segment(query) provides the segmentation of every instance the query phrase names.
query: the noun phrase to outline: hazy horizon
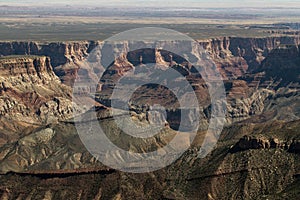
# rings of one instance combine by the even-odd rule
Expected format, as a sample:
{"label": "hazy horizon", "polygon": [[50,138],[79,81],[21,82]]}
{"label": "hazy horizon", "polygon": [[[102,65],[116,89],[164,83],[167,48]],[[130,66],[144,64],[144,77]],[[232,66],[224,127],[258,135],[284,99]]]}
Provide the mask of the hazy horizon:
{"label": "hazy horizon", "polygon": [[116,0],[108,2],[109,1],[100,0],[96,1],[90,0],[80,1],[82,0],[52,0],[51,2],[44,0],[14,0],[8,1],[4,0],[0,0],[0,5],[8,5],[41,6],[60,6],[64,5],[73,6],[103,6],[126,7],[187,7],[208,8],[217,7],[215,8],[248,7],[258,8],[279,7],[296,8],[300,8],[300,0],[290,0],[286,1],[274,0],[267,0],[263,1],[255,0],[254,1],[248,0],[229,0],[225,1],[219,0],[212,1],[204,0],[184,0],[186,1],[178,0],[174,0],[172,1],[168,0],[163,2],[156,0]]}

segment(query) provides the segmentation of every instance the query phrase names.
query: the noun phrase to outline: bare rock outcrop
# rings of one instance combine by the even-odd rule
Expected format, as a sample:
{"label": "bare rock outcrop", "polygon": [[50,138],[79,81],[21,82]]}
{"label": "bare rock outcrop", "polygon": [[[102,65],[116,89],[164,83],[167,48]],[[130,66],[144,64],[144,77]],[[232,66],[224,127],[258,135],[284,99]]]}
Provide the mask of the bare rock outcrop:
{"label": "bare rock outcrop", "polygon": [[280,139],[276,138],[268,138],[261,136],[262,137],[256,136],[245,136],[239,140],[231,149],[231,152],[236,152],[248,150],[253,149],[283,149],[293,153],[299,153],[300,148],[299,147],[300,142],[298,140],[284,141]]}
{"label": "bare rock outcrop", "polygon": [[[86,45],[68,48],[63,43],[59,48],[54,44],[52,54],[56,71],[52,71],[51,58],[43,57],[0,58],[0,115],[0,161],[1,180],[0,197],[14,199],[27,197],[40,199],[46,197],[51,199],[68,198],[74,199],[80,197],[87,199],[102,197],[106,199],[134,198],[141,199],[148,197],[155,199],[171,198],[176,199],[184,198],[191,199],[261,199],[272,193],[288,195],[297,195],[294,191],[290,192],[289,188],[297,188],[299,165],[299,120],[292,123],[281,122],[277,124],[265,125],[261,119],[269,115],[268,120],[278,119],[277,116],[285,112],[291,114],[290,120],[297,120],[299,100],[298,88],[294,80],[288,84],[279,85],[283,74],[271,68],[279,56],[276,47],[276,38],[255,38],[250,39],[224,38],[207,41],[207,49],[212,55],[226,80],[225,85],[228,96],[227,109],[227,125],[214,151],[204,159],[198,159],[197,154],[204,135],[201,129],[189,150],[172,165],[156,172],[141,175],[121,173],[114,170],[108,170],[87,152],[76,133],[76,129],[72,120],[66,121],[72,114],[71,89],[60,81],[71,80],[78,76],[94,77],[98,70],[86,68],[78,75],[75,70],[92,47],[92,42]],[[133,152],[149,152],[165,146],[174,136],[176,127],[180,122],[180,109],[172,95],[163,88],[152,85],[142,89],[150,94],[143,94],[138,90],[131,100],[130,113],[133,119],[149,123],[166,125],[159,136],[145,139],[137,140],[125,135],[117,126],[106,107],[99,107],[95,109],[102,128],[106,128],[108,137],[121,148]],[[144,66],[146,60],[180,69],[184,77],[190,80],[198,96],[201,107],[201,126],[206,128],[209,118],[209,99],[207,99],[207,87],[201,77],[194,76],[192,67],[176,56],[166,52],[154,49],[129,53],[108,63],[108,67],[102,80],[105,80],[99,89],[101,95],[107,100],[116,80],[130,70],[149,70]],[[171,116],[166,121],[159,109],[150,112],[144,100],[149,98],[154,104],[161,100],[164,105],[171,105],[165,112]],[[11,47],[25,55],[45,48],[31,43],[26,46],[19,44]],[[121,159],[119,152],[109,152],[106,156]],[[287,66],[279,65],[285,70],[292,66],[295,71],[295,63]],[[195,115],[191,112],[187,116],[192,123]],[[292,42],[295,40],[281,37],[282,42]],[[297,62],[296,53],[290,61]],[[286,50],[281,49],[280,53],[285,56]],[[153,95],[153,91],[159,91],[160,95]],[[279,77],[277,81],[272,81],[275,75]],[[88,94],[84,87],[81,93]],[[56,75],[62,72],[60,79]],[[254,72],[248,76],[246,72]],[[192,126],[188,122],[187,127]],[[99,57],[93,59],[98,61]],[[193,142],[188,140],[183,142]]]}
{"label": "bare rock outcrop", "polygon": [[[200,45],[209,52],[224,78],[228,79],[243,76],[246,72],[256,70],[267,55],[280,44],[298,44],[297,38],[292,36],[284,36],[280,37],[252,38],[227,37],[204,40],[199,40]],[[51,64],[54,68],[55,73],[68,85],[72,85],[72,79],[77,78],[73,75],[79,67],[81,61],[83,61],[96,46],[102,43],[98,41],[84,41],[80,42],[53,42],[49,43],[29,42],[0,42],[0,56],[13,55],[39,55],[51,57]],[[177,57],[175,54],[171,59],[169,52],[160,51],[155,58],[155,54],[154,50],[149,49],[148,52],[144,50],[140,52],[131,53],[127,55],[127,59],[134,65],[140,62],[140,58],[142,58],[143,62],[149,63],[150,60],[154,63],[159,60],[164,63],[167,62],[178,63],[182,63],[184,59]],[[114,55],[105,55],[109,57]],[[110,62],[105,65],[111,64]]]}
{"label": "bare rock outcrop", "polygon": [[73,116],[73,105],[71,97],[71,88],[61,83],[60,79],[55,74],[50,63],[50,58],[45,56],[13,56],[9,57],[0,57],[0,114],[0,130],[4,131],[3,140],[14,140],[22,134],[24,129],[51,122],[55,122],[68,119]]}

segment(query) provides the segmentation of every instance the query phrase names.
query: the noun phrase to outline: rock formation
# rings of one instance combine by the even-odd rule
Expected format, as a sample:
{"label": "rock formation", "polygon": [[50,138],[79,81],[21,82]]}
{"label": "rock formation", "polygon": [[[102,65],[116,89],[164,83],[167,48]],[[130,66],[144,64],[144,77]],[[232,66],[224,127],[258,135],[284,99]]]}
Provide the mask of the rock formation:
{"label": "rock formation", "polygon": [[[144,49],[126,53],[119,58],[111,58],[112,62],[99,65],[102,54],[91,58],[96,65],[84,66],[85,59],[99,42],[68,42],[43,44],[34,42],[0,42],[0,199],[7,199],[141,199],[299,199],[299,151],[299,115],[299,48],[294,37],[252,38],[225,37],[199,41],[209,53],[223,75],[227,96],[227,105],[226,124],[219,141],[213,152],[203,159],[198,159],[198,152],[202,144],[210,118],[210,102],[205,81],[195,73],[193,67],[184,59],[171,52],[158,49]],[[145,124],[165,124],[158,134],[148,139],[133,139],[118,128],[111,114],[109,98],[117,80],[128,72],[134,70],[147,75],[151,68],[147,68],[146,63],[160,64],[159,70],[175,69],[190,82],[197,95],[200,106],[200,128],[194,141],[180,141],[192,146],[175,163],[159,171],[142,174],[129,174],[110,169],[99,162],[87,151],[77,134],[73,117],[74,112],[83,110],[72,103],[78,101],[91,105],[97,111],[97,118],[103,129],[107,130],[107,137],[122,149],[133,152],[150,152],[167,144],[174,136],[178,127],[181,110],[173,93],[161,86],[153,84],[135,91],[129,106],[129,114],[136,123]],[[71,87],[76,79],[82,80],[86,77],[96,81],[101,70],[105,70],[97,88],[77,88],[81,98],[73,100]],[[151,112],[150,107],[160,103],[167,108],[164,114],[159,108]],[[87,121],[91,120],[91,110],[87,110],[82,116]],[[91,91],[97,91],[96,100],[89,97]],[[118,152],[110,152],[106,155],[119,158]],[[192,120],[193,113],[187,113]]]}
{"label": "rock formation", "polygon": [[37,126],[71,118],[73,115],[73,110],[71,94],[71,89],[67,86],[62,84],[59,78],[55,74],[50,63],[50,58],[43,56],[24,56],[20,57],[12,56],[10,57],[1,57],[0,60],[0,111],[0,130],[2,130],[2,137],[1,139],[3,143],[9,141],[18,139],[20,135],[25,134],[24,130],[27,128],[31,129]]}

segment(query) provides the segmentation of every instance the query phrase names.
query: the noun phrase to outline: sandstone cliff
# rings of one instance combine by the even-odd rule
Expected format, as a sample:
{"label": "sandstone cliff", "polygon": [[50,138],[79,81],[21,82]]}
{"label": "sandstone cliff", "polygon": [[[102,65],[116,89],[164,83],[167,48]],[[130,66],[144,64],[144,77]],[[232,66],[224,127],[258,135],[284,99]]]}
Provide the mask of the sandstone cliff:
{"label": "sandstone cliff", "polygon": [[[291,48],[277,48],[279,43],[297,44],[294,37],[275,38],[224,38],[200,41],[211,55],[224,76],[227,95],[227,124],[214,151],[204,159],[198,159],[198,151],[202,144],[205,131],[200,130],[190,149],[171,166],[156,172],[139,175],[123,173],[109,169],[96,161],[81,143],[72,120],[68,120],[72,115],[71,89],[68,85],[72,85],[74,78],[87,76],[93,78],[103,67],[95,66],[91,68],[80,65],[97,42],[57,43],[41,44],[33,43],[2,43],[1,54],[34,54],[51,56],[18,56],[0,58],[0,172],[0,198],[5,199],[29,198],[38,199],[74,199],[78,198],[89,199],[210,199],[299,199],[299,116],[299,48],[291,44]],[[161,87],[151,85],[133,95],[134,104],[130,106],[131,117],[139,123],[156,123],[152,118],[165,122],[160,113],[150,113],[145,101],[150,97],[151,101],[174,106],[167,110],[172,116],[159,135],[148,139],[134,140],[118,129],[106,107],[96,107],[97,115],[101,125],[108,130],[107,135],[117,145],[132,152],[146,152],[163,146],[173,138],[180,114],[172,95]],[[185,60],[162,50],[148,50],[131,52],[109,64],[102,80],[110,83],[99,86],[100,94],[104,96],[100,102],[110,95],[114,82],[131,69],[140,70],[146,74],[148,69],[144,67],[145,63],[151,62],[163,65],[175,68],[185,77],[189,79],[197,93],[202,107],[201,126],[207,128],[210,113],[209,98],[207,98],[207,86],[199,76],[193,76],[193,70]],[[110,152],[106,155],[122,159],[118,152]],[[81,74],[75,74],[79,67],[83,69]],[[91,100],[83,99],[87,103],[94,105]],[[154,95],[155,90],[165,95]],[[192,140],[181,141],[190,144]],[[99,57],[94,57],[95,61],[99,61]],[[88,119],[89,111],[84,116]],[[143,90],[150,94],[142,94]]]}
{"label": "sandstone cliff", "polygon": [[50,58],[43,56],[12,56],[8,57],[0,57],[0,129],[2,133],[1,141],[1,145],[6,142],[17,139],[20,135],[27,134],[23,131],[27,128],[31,129],[42,124],[50,123],[59,120],[63,120],[72,117],[73,109],[71,95],[71,89],[67,86],[62,84],[59,78],[55,74],[50,63]]}
{"label": "sandstone cliff", "polygon": [[[291,36],[284,36],[280,37],[252,38],[227,37],[198,41],[211,55],[213,59],[221,70],[224,78],[238,77],[244,74],[245,72],[254,70],[259,66],[262,61],[270,52],[281,44],[299,44],[298,38]],[[56,69],[56,67],[70,63],[73,68],[78,68],[78,63],[84,59],[97,45],[102,43],[99,41],[83,41],[81,42],[55,42],[49,43],[27,42],[0,42],[0,56],[13,55],[41,55],[51,57],[51,65],[53,66],[56,73],[63,81],[65,76],[72,76],[73,70],[70,71],[70,65],[66,65],[66,67],[61,67]],[[134,64],[139,61],[140,57],[136,57],[132,54],[128,56],[128,60]],[[162,58],[159,60],[170,62],[169,54],[162,53]],[[147,52],[147,56],[143,58],[146,63],[150,61],[146,58],[149,54]],[[182,58],[177,61],[175,57],[174,61],[182,62]],[[155,60],[160,58],[152,58]]]}
{"label": "sandstone cliff", "polygon": [[[288,54],[290,65],[291,76],[295,76],[294,82],[297,82],[297,73],[293,73],[297,69],[298,55],[299,53],[298,48],[286,49],[279,49],[284,44],[288,44],[292,46],[298,42],[296,37],[251,38],[239,38],[229,37],[198,41],[206,49],[213,59],[220,70],[225,82],[226,91],[228,95],[228,111],[227,120],[228,124],[262,114],[265,108],[273,105],[271,101],[267,101],[268,98],[278,93],[277,103],[282,100],[284,96],[292,94],[292,91],[278,90],[280,85],[284,83],[279,77],[275,80],[276,76],[284,74],[286,64],[284,60]],[[104,69],[102,65],[96,65],[92,69],[81,64],[99,42],[75,42],[47,43],[41,44],[33,42],[0,42],[0,55],[21,54],[33,54],[50,56],[43,61],[34,60],[31,65],[28,61],[24,60],[24,64],[18,65],[11,63],[4,66],[12,66],[12,70],[4,69],[1,76],[15,76],[6,81],[2,81],[2,91],[11,92],[10,90],[22,90],[12,92],[16,93],[21,92],[26,94],[28,98],[36,99],[33,106],[37,107],[41,106],[36,112],[42,120],[47,121],[49,119],[59,115],[54,109],[57,105],[64,105],[61,101],[60,96],[66,96],[65,92],[61,95],[58,91],[58,97],[50,103],[46,105],[40,105],[46,100],[41,100],[41,93],[45,92],[38,89],[29,89],[33,86],[24,85],[23,82],[33,84],[38,83],[53,87],[47,83],[53,79],[55,83],[60,84],[55,74],[59,77],[62,82],[70,86],[73,85],[75,79],[79,76],[87,76],[96,81],[97,75]],[[97,88],[101,93],[102,97],[100,102],[105,104],[105,99],[109,97],[114,86],[113,82],[117,81],[125,72],[134,68],[144,70],[143,63],[155,63],[159,65],[167,65],[171,66],[187,77],[192,84],[198,96],[198,99],[204,111],[203,116],[208,116],[205,113],[209,112],[209,98],[203,98],[209,96],[205,82],[197,77],[193,77],[193,70],[186,61],[175,54],[171,56],[168,51],[149,49],[147,50],[130,52],[122,58],[118,58],[114,63],[106,63],[110,67],[106,70],[102,79],[106,84],[100,84]],[[176,108],[176,101],[171,101],[167,94],[165,100],[160,97],[151,98],[153,99],[165,101],[165,104],[171,105],[170,109]],[[8,102],[2,112],[6,112],[13,103]],[[141,103],[145,103],[143,99],[137,93],[136,95]],[[155,88],[149,88],[145,90],[151,93]],[[296,113],[292,118],[297,120],[298,114]],[[51,114],[46,109],[51,109],[55,114]],[[282,71],[274,70],[275,64],[280,70]],[[77,75],[79,67],[81,73]],[[65,86],[58,86],[68,90]],[[91,59],[101,59],[101,54],[100,57]],[[17,62],[23,62],[19,58]],[[296,98],[293,98],[296,105]],[[290,77],[289,74],[284,77]],[[54,115],[49,118],[48,115]]]}

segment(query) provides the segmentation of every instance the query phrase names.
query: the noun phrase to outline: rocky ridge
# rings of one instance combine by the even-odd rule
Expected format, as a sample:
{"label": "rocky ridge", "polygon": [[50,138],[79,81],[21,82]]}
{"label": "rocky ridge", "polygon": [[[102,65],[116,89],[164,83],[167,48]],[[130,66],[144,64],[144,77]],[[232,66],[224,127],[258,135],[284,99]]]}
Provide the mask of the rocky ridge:
{"label": "rocky ridge", "polygon": [[[134,175],[111,170],[96,161],[86,150],[78,137],[72,120],[68,120],[72,115],[71,109],[70,88],[60,82],[70,79],[68,75],[57,72],[76,69],[90,50],[88,43],[83,42],[82,50],[66,51],[65,47],[56,52],[57,46],[49,52],[64,54],[58,57],[53,55],[49,57],[25,56],[14,58],[0,57],[1,75],[1,99],[3,99],[3,112],[0,119],[1,123],[0,169],[2,173],[1,178],[0,197],[6,199],[26,198],[39,199],[73,199],[77,198],[120,199],[133,198],[144,199],[148,198],[157,199],[258,199],[298,199],[299,193],[299,127],[299,80],[296,76],[288,82],[283,81],[286,77],[281,73],[274,73],[272,66],[285,70],[290,68],[297,76],[299,48],[285,49],[276,49],[278,38],[248,39],[238,41],[234,38],[207,40],[206,47],[223,73],[228,100],[227,126],[223,131],[218,145],[212,153],[204,159],[198,159],[197,154],[205,133],[200,130],[191,148],[174,164],[157,172],[140,175]],[[172,138],[172,129],[166,126],[162,135],[148,140],[133,141],[122,138],[119,131],[110,132],[108,136],[117,144],[123,148],[134,152],[142,152],[161,147]],[[114,80],[136,65],[142,64],[139,53],[133,52],[120,60],[116,60],[106,72],[106,78]],[[172,63],[168,52],[151,50],[142,58],[160,64],[178,66],[188,78],[193,72],[183,60],[175,56]],[[116,127],[106,107],[97,107],[97,112],[100,122],[110,127]],[[142,121],[147,119],[147,107],[133,105],[130,109],[133,118]],[[199,82],[198,94],[205,95],[205,84],[199,79],[193,79],[194,83]],[[296,39],[291,37],[281,37],[282,43],[295,43]],[[203,107],[203,118],[209,117],[209,104]],[[84,75],[92,76],[98,71],[86,68]],[[66,59],[73,54],[74,58],[64,63],[62,58]],[[288,66],[284,62],[286,55],[290,56]],[[40,49],[31,44],[29,49]],[[26,96],[26,90],[33,93]],[[275,120],[286,120],[277,122],[271,123]],[[12,48],[18,49],[15,43]],[[107,91],[102,87],[101,92]],[[136,97],[141,96],[137,92]]]}
{"label": "rocky ridge", "polygon": [[0,60],[0,100],[1,104],[0,109],[0,128],[2,131],[1,143],[3,144],[9,141],[18,139],[19,135],[26,134],[25,128],[31,129],[40,125],[68,119],[73,116],[73,109],[71,95],[71,89],[67,86],[62,84],[59,78],[55,74],[50,63],[50,58],[45,56],[24,56],[18,57],[13,56],[9,57],[1,57]]}
{"label": "rocky ridge", "polygon": [[[265,57],[269,54],[271,50],[277,48],[280,44],[283,45],[287,44],[292,45],[299,44],[298,38],[291,36],[283,36],[279,37],[253,38],[228,37],[197,41],[203,46],[203,48],[208,51],[221,70],[224,77],[237,77],[243,75],[245,72],[255,70],[260,64]],[[70,64],[75,64],[74,68],[79,68],[76,64],[84,59],[97,45],[101,44],[101,41],[84,41],[80,42],[54,42],[50,43],[28,42],[0,42],[0,56],[13,55],[41,55],[51,57],[51,64],[54,68],[54,71],[59,75],[62,80],[64,76],[68,76],[72,73],[66,69],[70,69]],[[128,56],[128,61],[134,64],[138,61],[140,57],[136,58]],[[168,61],[169,54],[163,54],[162,56],[163,60]],[[62,65],[66,67],[55,68]]]}

